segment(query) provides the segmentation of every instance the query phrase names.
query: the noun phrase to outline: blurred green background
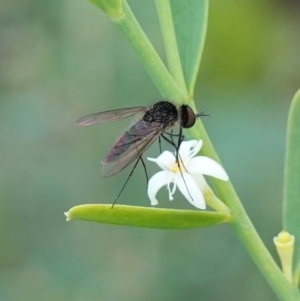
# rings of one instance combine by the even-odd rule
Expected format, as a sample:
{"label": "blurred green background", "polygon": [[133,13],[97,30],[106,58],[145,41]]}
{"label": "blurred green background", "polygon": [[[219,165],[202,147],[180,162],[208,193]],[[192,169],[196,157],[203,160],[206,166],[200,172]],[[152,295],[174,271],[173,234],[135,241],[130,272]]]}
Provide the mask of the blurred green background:
{"label": "blurred green background", "polygon": [[[129,173],[129,169],[111,178],[103,179],[100,175],[100,162],[116,138],[131,121],[86,128],[74,127],[75,120],[84,115],[98,111],[136,105],[148,105],[159,99],[160,95],[130,47],[116,28],[102,12],[84,0],[26,0],[20,1],[2,0],[0,4],[0,258],[0,301],[69,300],[78,301],[121,300],[275,300],[276,298],[240,243],[226,225],[185,231],[178,231],[128,228],[75,221],[67,223],[63,214],[72,206],[85,203],[112,203]],[[212,116],[204,119],[205,126],[245,207],[270,251],[277,259],[271,239],[281,230],[281,209],[285,131],[288,108],[293,95],[300,86],[300,7],[296,1],[222,0],[211,0],[207,39],[198,79],[195,97],[199,110],[205,110]],[[163,45],[153,1],[133,1],[129,3],[157,50],[163,55]],[[142,168],[138,167],[118,203],[150,206],[145,191],[145,182]],[[191,208],[179,193],[171,204],[162,190],[159,197],[161,207]],[[155,145],[147,154],[157,157],[159,146]],[[150,175],[159,169],[149,166]]]}

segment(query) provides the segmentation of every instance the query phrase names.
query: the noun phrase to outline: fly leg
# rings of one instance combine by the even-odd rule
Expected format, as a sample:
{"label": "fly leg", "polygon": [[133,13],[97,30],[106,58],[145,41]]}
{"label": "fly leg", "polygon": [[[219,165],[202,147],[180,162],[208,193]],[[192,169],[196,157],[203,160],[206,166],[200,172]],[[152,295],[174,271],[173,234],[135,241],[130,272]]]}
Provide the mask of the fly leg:
{"label": "fly leg", "polygon": [[[177,154],[177,151],[178,153],[177,146],[174,142],[173,139],[171,139],[167,138],[164,134],[161,134],[161,137],[166,141],[169,143],[175,148]],[[170,136],[175,135],[170,133],[164,133],[167,134]]]}
{"label": "fly leg", "polygon": [[184,136],[182,134],[182,127],[180,127],[179,132],[178,139],[178,143],[177,148],[178,150],[176,154],[176,159],[178,163],[179,155],[179,149],[181,144],[184,139]]}
{"label": "fly leg", "polygon": [[[180,159],[179,149],[181,144],[184,139],[184,136],[182,134],[182,127],[180,127],[180,129],[179,134],[174,134],[171,132],[172,133],[165,132],[166,135],[167,133],[170,137],[170,139],[169,139],[162,134],[161,136],[175,148],[176,152],[176,162],[180,169],[180,166],[182,164],[185,170],[187,171],[185,167],[181,158]],[[174,136],[179,138],[178,139],[177,146],[175,143],[172,137]],[[179,164],[179,158],[181,162],[182,163],[180,164]]]}
{"label": "fly leg", "polygon": [[173,143],[174,143],[173,136],[173,130],[172,128],[170,135],[170,137]]}
{"label": "fly leg", "polygon": [[[167,138],[163,137],[166,141],[176,148],[173,138],[173,136],[178,136],[173,134],[173,130],[172,128],[171,133],[166,132],[164,133],[170,136],[170,139],[171,141],[165,139]],[[163,135],[160,135],[159,138],[159,144],[160,154],[162,153],[161,142],[161,136]]]}
{"label": "fly leg", "polygon": [[[182,164],[186,172],[187,172],[187,170],[183,163],[182,159],[180,158],[179,149],[179,148],[181,144],[184,139],[184,137],[182,134],[182,127],[180,127],[180,129],[179,134],[167,133],[170,137],[172,139],[169,139],[162,134],[161,136],[175,148],[176,152],[176,162],[177,164],[181,175],[190,197],[193,201],[193,198],[190,193],[185,180],[184,176],[182,172],[181,165]],[[178,141],[177,146],[174,142],[172,138],[172,136],[174,136],[178,137]],[[180,165],[179,160],[179,158],[181,163]]]}
{"label": "fly leg", "polygon": [[159,145],[160,155],[162,153],[161,142],[161,137],[159,135]]}
{"label": "fly leg", "polygon": [[140,159],[143,166],[146,178],[146,191],[148,187],[149,178],[148,177],[146,166],[144,161],[141,155],[140,158]]}
{"label": "fly leg", "polygon": [[139,161],[141,161],[143,165],[146,177],[147,183],[148,186],[148,176],[146,168],[144,161],[142,157],[142,156],[143,155],[139,156],[130,173],[121,189],[119,193],[115,199],[112,205],[111,209],[113,209],[113,208],[117,201],[124,189],[132,175],[135,170],[136,167]]}
{"label": "fly leg", "polygon": [[[174,147],[176,151],[176,161],[178,164],[179,160],[179,149],[181,144],[185,137],[184,136],[182,133],[182,127],[180,127],[179,132],[178,134],[174,134],[172,129],[170,133],[166,132],[164,133],[170,136],[170,139],[167,139],[165,136],[161,135],[161,136],[173,146],[175,146]],[[173,139],[173,137],[178,137],[178,139],[177,146],[175,143]]]}

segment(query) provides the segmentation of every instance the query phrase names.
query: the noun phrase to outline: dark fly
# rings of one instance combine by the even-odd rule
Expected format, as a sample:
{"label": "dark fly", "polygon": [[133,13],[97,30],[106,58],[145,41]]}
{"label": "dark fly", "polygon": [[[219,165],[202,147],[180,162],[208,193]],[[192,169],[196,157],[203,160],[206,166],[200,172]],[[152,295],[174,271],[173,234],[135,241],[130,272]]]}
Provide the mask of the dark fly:
{"label": "dark fly", "polygon": [[[182,129],[192,127],[195,123],[197,117],[204,116],[204,113],[195,114],[189,105],[182,105],[179,107],[168,101],[162,100],[149,107],[144,106],[127,108],[120,109],[101,112],[85,116],[75,123],[80,126],[89,126],[118,120],[132,116],[136,114],[142,114],[142,118],[131,126],[125,133],[120,136],[102,161],[103,166],[101,172],[102,176],[107,177],[111,176],[119,172],[136,160],[137,160],[129,177],[130,177],[139,160],[145,165],[141,156],[157,138],[161,137],[169,142],[178,150],[183,138]],[[172,128],[179,125],[179,135],[171,134]],[[178,141],[175,145],[173,138],[174,136],[178,137]]]}

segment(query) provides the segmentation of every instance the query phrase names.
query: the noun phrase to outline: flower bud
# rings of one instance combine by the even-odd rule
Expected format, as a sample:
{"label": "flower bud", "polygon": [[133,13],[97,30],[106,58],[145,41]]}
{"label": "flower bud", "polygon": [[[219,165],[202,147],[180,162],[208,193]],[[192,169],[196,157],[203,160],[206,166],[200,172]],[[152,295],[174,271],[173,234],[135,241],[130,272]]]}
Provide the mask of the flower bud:
{"label": "flower bud", "polygon": [[283,273],[288,281],[292,284],[292,268],[293,258],[294,244],[295,240],[294,236],[285,231],[281,231],[277,236],[273,238],[274,243],[276,247],[278,255],[279,255],[281,263]]}

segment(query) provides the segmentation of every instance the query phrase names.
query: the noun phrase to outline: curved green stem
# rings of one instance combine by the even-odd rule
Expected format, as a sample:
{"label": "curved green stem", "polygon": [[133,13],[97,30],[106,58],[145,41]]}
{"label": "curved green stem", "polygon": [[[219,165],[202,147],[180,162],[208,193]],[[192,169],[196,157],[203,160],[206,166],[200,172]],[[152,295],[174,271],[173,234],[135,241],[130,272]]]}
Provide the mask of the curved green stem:
{"label": "curved green stem", "polygon": [[205,203],[210,207],[215,210],[219,212],[222,212],[231,213],[231,210],[218,198],[217,197],[209,187],[204,193]]}
{"label": "curved green stem", "polygon": [[[244,245],[248,252],[280,300],[300,300],[299,290],[293,286],[288,282],[270,254],[263,243],[252,223],[245,211],[231,183],[232,182],[223,182],[211,177],[211,180],[220,197],[227,205],[231,210],[232,220],[228,223]],[[208,156],[219,162],[220,161],[206,132],[200,120],[193,128],[188,131],[188,135],[194,138],[203,140],[203,146],[202,150],[203,154]]]}
{"label": "curved green stem", "polygon": [[[283,274],[271,256],[261,240],[245,211],[233,187],[230,182],[225,182],[212,178],[211,180],[217,191],[220,197],[231,210],[233,217],[230,222],[230,226],[239,238],[262,273],[269,283],[280,300],[300,300],[299,292],[296,287],[292,286],[285,278]],[[176,83],[164,65],[148,39],[136,20],[127,4],[123,1],[124,14],[121,17],[113,20],[124,34],[135,50],[141,61],[160,91],[164,97],[170,98],[179,103],[187,103],[189,100],[188,95],[182,91]],[[194,127],[186,132],[192,139],[202,139],[204,143],[202,150],[204,154],[219,162],[220,161],[204,128],[200,120]],[[189,104],[195,109],[193,101]]]}

